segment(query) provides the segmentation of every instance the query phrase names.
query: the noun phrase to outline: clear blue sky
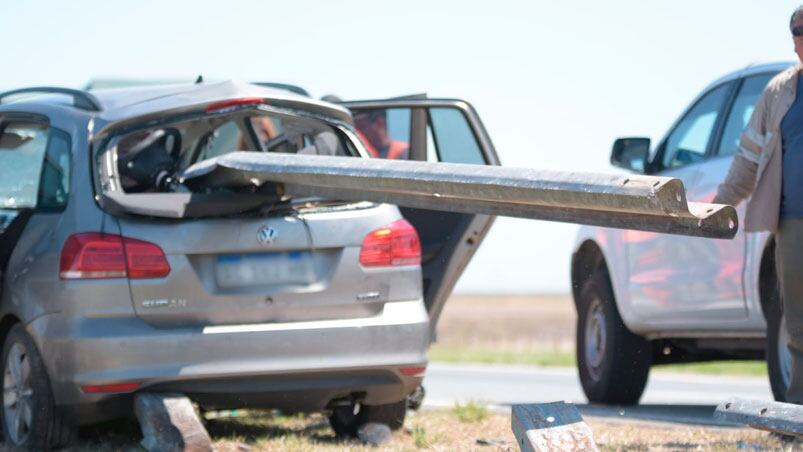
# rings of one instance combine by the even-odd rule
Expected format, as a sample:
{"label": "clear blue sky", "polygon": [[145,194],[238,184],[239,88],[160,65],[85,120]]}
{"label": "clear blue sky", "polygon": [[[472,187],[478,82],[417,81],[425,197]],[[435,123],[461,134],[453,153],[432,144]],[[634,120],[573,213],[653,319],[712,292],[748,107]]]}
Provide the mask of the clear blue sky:
{"label": "clear blue sky", "polygon": [[[647,136],[657,140],[694,95],[714,78],[751,63],[794,59],[787,24],[797,1],[683,0],[668,2],[613,0],[605,2],[549,1],[339,1],[161,1],[81,1],[57,2],[0,0],[0,89],[45,84],[80,86],[93,77],[193,78],[202,73],[206,78],[281,81],[305,86],[315,97],[334,92],[344,98],[371,98],[426,92],[435,97],[460,97],[472,102],[481,114],[505,165],[564,170],[612,171],[607,162],[610,146],[617,136]],[[510,292],[567,292],[569,257],[576,226],[500,218],[459,284],[459,291]]]}

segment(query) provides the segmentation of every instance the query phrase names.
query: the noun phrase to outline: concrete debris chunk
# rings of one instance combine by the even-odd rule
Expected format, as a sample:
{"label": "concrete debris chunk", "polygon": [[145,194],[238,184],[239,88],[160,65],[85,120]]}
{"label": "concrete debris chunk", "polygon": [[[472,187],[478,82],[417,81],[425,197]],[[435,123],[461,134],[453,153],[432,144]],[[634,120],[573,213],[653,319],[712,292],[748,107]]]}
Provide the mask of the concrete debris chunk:
{"label": "concrete debris chunk", "polygon": [[210,437],[205,429],[188,398],[179,394],[138,393],[135,397],[135,413],[140,425],[143,435],[142,446],[150,452],[210,452],[215,450]]}
{"label": "concrete debris chunk", "polygon": [[389,442],[392,438],[391,429],[387,425],[380,423],[370,422],[360,426],[357,432],[357,435],[360,440],[371,445],[381,445]]}
{"label": "concrete debris chunk", "polygon": [[591,430],[585,423],[575,405],[563,402],[516,405],[512,406],[512,429],[522,452],[583,451],[598,451]]}

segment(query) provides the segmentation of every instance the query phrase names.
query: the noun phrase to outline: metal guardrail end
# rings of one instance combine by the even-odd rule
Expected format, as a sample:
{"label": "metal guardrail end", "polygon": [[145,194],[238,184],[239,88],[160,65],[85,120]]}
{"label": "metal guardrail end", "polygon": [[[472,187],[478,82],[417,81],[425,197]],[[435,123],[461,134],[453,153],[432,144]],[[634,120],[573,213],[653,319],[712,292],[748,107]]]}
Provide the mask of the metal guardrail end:
{"label": "metal guardrail end", "polygon": [[794,404],[768,401],[757,401],[738,398],[733,398],[722,403],[715,409],[714,418],[725,421],[747,425],[753,428],[788,435],[803,437],[803,406]]}
{"label": "metal guardrail end", "polygon": [[701,229],[705,231],[718,231],[722,234],[719,238],[725,238],[729,239],[734,237],[738,231],[739,227],[739,223],[737,211],[733,206],[720,204],[699,203],[689,202],[688,209],[691,214],[698,218],[698,224]]}

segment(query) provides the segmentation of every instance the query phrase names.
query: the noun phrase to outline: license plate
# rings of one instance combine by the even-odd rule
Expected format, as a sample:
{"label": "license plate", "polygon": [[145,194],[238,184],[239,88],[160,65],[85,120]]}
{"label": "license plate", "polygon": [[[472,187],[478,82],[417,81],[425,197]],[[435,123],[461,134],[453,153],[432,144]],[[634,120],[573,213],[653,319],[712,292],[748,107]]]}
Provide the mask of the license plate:
{"label": "license plate", "polygon": [[238,255],[226,255],[217,257],[216,274],[216,280],[219,287],[233,287],[288,284],[304,284],[311,283],[313,279],[310,256],[309,252],[288,252],[286,253],[261,253]]}

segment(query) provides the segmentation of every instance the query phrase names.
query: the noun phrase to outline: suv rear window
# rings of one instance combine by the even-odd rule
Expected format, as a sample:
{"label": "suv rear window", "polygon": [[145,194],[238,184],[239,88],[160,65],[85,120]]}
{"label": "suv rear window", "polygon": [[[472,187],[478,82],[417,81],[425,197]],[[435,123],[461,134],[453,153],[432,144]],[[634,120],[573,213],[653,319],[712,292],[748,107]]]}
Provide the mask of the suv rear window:
{"label": "suv rear window", "polygon": [[355,151],[345,144],[340,132],[331,125],[321,120],[290,114],[250,109],[223,116],[207,116],[174,123],[157,128],[143,130],[127,134],[112,141],[108,151],[115,155],[117,174],[101,175],[119,181],[119,188],[128,193],[157,192],[169,192],[177,190],[175,175],[195,163],[236,151],[273,152],[341,156],[354,155]]}
{"label": "suv rear window", "polygon": [[58,209],[66,206],[69,191],[70,163],[70,145],[69,136],[65,133],[48,127],[42,124],[26,122],[8,122],[0,125],[0,208],[20,209],[27,208]]}

